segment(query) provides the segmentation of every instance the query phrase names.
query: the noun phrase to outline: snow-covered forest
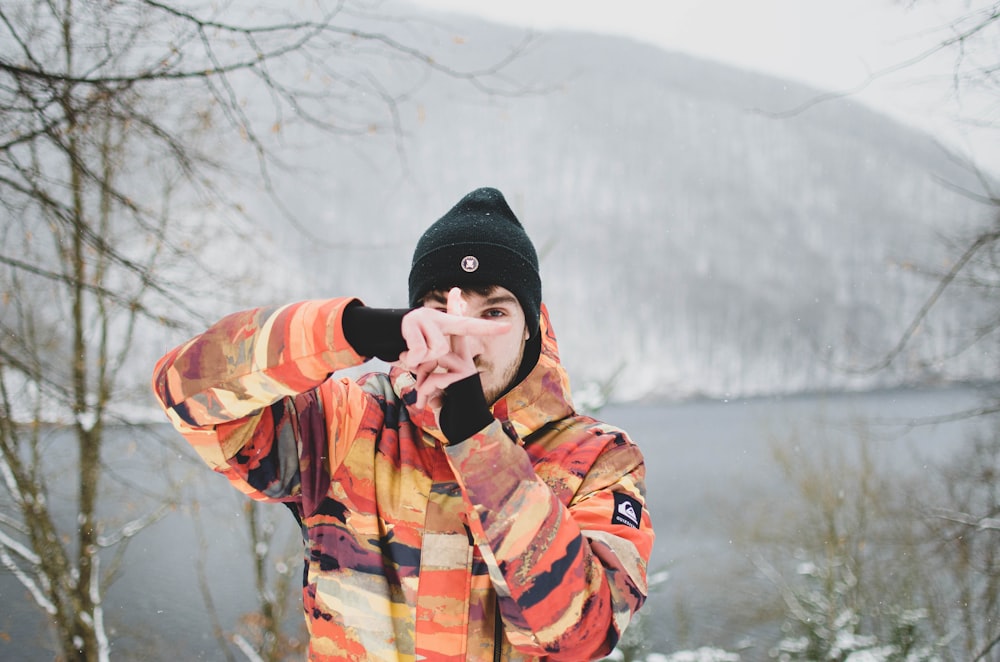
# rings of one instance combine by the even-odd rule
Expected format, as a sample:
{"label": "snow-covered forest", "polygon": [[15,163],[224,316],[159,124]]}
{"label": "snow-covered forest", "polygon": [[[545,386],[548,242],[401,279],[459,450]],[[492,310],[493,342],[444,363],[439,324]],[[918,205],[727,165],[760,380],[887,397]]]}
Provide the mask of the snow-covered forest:
{"label": "snow-covered forest", "polygon": [[[402,156],[391,150],[333,153],[325,142],[294,152],[294,175],[276,186],[303,229],[292,227],[276,211],[261,214],[270,236],[261,253],[246,253],[248,277],[258,279],[239,293],[248,303],[355,293],[374,305],[402,305],[412,245],[422,230],[469,190],[484,184],[502,189],[541,250],[544,290],[566,361],[577,384],[615,379],[616,399],[736,396],[863,388],[997,378],[997,365],[973,351],[943,363],[966,338],[957,330],[973,328],[983,307],[967,292],[942,302],[901,358],[887,370],[865,371],[889,351],[932,290],[962,241],[989,219],[990,207],[962,194],[981,185],[932,139],[848,100],[833,101],[792,116],[780,115],[821,92],[620,39],[567,33],[541,37],[507,69],[529,92],[485,97],[436,78],[418,89],[419,107],[401,109]],[[445,61],[499,57],[502,45],[519,43],[517,30],[459,22],[463,43],[445,48]],[[232,259],[238,245],[224,241],[216,250]]]}
{"label": "snow-covered forest", "polygon": [[[782,114],[821,92],[620,39],[568,33],[541,36],[504,71],[526,88],[514,94],[485,95],[435,77],[415,89],[414,103],[399,107],[399,136],[367,136],[346,147],[290,128],[280,141],[291,170],[269,173],[284,210],[250,187],[233,194],[256,218],[252,238],[232,236],[207,245],[208,259],[226,265],[225,275],[246,279],[226,293],[239,300],[197,304],[208,312],[298,298],[352,294],[374,305],[402,306],[412,246],[422,230],[468,191],[483,184],[501,188],[541,249],[544,291],[571,375],[578,385],[614,380],[615,399],[742,396],[995,379],[999,368],[974,350],[942,362],[970,339],[959,330],[975,328],[984,309],[971,291],[942,300],[898,361],[885,370],[870,370],[894,345],[958,252],[957,247],[988,220],[992,208],[963,194],[982,185],[933,139],[848,100],[832,101],[788,117]],[[462,42],[442,44],[444,62],[490,61],[521,36],[511,28],[457,22]],[[210,232],[221,223],[211,210],[199,230]]]}
{"label": "snow-covered forest", "polygon": [[[501,188],[540,250],[544,294],[580,404],[669,403],[996,382],[997,182],[963,155],[846,97],[828,99],[818,90],[619,38],[566,32],[533,34],[468,18],[428,15],[400,2],[363,2],[200,6],[135,0],[87,3],[13,0],[0,9],[0,520],[0,585],[43,622],[44,648],[59,659],[106,660],[145,641],[121,625],[130,596],[116,593],[137,542],[181,518],[198,519],[191,456],[151,405],[148,379],[157,356],[224,314],[243,307],[352,294],[375,306],[402,306],[412,245],[423,230],[468,191],[483,185]],[[864,454],[798,455],[801,448],[823,447],[821,430],[783,436],[775,457],[803,514],[792,543],[770,557],[753,543],[755,566],[788,611],[766,617],[787,627],[766,652],[773,659],[904,660],[998,658],[995,479],[995,424],[943,462],[933,491],[883,480]],[[301,635],[287,633],[288,558],[270,541],[272,516],[247,506],[244,553],[257,591],[240,628],[212,622],[226,659],[294,659]],[[948,581],[897,594],[879,583],[880,594],[925,600],[935,609],[894,602],[884,609],[857,582],[865,568],[879,567],[903,537],[913,566],[895,576],[915,582],[926,562],[944,568]],[[740,659],[739,646],[655,652],[633,639],[622,643],[617,660]],[[950,27],[963,54],[999,25],[995,2],[981,2]],[[957,59],[955,80],[996,86],[996,68],[963,69],[978,60]],[[215,617],[202,548],[190,559],[206,611]],[[0,650],[25,620],[20,610],[0,622]],[[755,534],[791,535],[762,516]],[[653,568],[658,590],[670,592],[667,569]],[[931,496],[915,514],[905,496]],[[961,604],[961,625],[941,606]],[[654,611],[635,632],[657,627]],[[974,413],[995,412],[995,399]]]}

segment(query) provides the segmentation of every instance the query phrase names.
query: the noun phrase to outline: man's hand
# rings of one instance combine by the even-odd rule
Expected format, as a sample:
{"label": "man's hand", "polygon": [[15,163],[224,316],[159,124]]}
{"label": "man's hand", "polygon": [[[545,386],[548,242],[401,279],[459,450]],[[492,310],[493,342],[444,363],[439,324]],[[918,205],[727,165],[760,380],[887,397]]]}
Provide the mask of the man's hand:
{"label": "man's hand", "polygon": [[451,289],[448,294],[446,312],[425,307],[413,310],[403,317],[401,329],[407,348],[400,356],[396,364],[414,373],[416,377],[417,407],[423,407],[429,402],[434,409],[440,408],[440,397],[447,386],[478,372],[474,360],[479,351],[479,337],[503,334],[510,330],[510,323],[464,316],[467,308],[460,288],[456,287]]}

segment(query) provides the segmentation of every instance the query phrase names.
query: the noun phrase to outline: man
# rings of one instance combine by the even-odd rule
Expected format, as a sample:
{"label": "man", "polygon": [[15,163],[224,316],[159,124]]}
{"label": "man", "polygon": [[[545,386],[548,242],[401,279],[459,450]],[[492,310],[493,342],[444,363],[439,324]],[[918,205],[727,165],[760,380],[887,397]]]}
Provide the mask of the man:
{"label": "man", "polygon": [[[609,654],[646,595],[646,567],[654,538],[644,499],[644,467],[641,454],[624,432],[572,411],[567,380],[543,304],[536,251],[499,190],[485,188],[470,193],[425,232],[415,249],[409,280],[410,310],[371,309],[348,297],[234,313],[162,358],[155,369],[154,390],[170,419],[211,466],[252,498],[289,503],[301,519],[307,551],[303,596],[312,660],[593,660]],[[331,378],[333,371],[360,364],[374,355],[392,363],[390,371],[353,380]]]}

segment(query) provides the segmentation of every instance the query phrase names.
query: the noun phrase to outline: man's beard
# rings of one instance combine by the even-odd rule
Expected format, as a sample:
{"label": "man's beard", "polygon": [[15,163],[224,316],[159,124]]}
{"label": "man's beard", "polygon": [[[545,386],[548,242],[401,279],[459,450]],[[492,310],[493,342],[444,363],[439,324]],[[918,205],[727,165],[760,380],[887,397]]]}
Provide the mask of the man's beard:
{"label": "man's beard", "polygon": [[[517,357],[505,367],[500,379],[494,384],[489,385],[483,384],[485,400],[491,406],[504,395],[508,390],[514,386],[513,381],[517,377],[524,354],[524,344],[522,343],[521,349]],[[481,371],[491,366],[488,365],[484,366],[477,363],[477,366]]]}

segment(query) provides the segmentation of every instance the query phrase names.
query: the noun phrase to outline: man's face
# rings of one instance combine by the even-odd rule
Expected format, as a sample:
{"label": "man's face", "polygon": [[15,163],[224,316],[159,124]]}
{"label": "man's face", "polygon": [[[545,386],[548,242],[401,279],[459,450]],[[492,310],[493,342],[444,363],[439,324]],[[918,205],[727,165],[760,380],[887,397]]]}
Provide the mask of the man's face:
{"label": "man's face", "polygon": [[[516,375],[522,360],[528,335],[523,311],[516,297],[506,288],[496,286],[482,293],[464,290],[462,294],[466,306],[465,316],[508,322],[511,328],[503,334],[488,336],[469,336],[468,340],[475,364],[479,371],[486,401],[490,404],[494,403],[508,387]],[[425,296],[423,304],[428,307],[447,312],[447,292],[435,291]]]}

